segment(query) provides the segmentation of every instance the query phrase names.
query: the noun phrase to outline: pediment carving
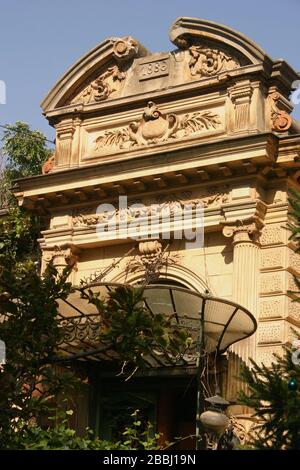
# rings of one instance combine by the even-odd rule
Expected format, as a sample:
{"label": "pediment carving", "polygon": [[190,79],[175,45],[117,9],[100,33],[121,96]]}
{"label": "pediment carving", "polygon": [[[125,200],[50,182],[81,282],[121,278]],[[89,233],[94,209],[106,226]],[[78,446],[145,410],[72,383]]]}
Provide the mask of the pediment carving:
{"label": "pediment carving", "polygon": [[119,96],[122,88],[124,79],[126,78],[127,72],[131,65],[135,57],[139,55],[140,44],[136,40],[129,36],[122,38],[115,38],[113,42],[110,65],[105,70],[100,73],[82,89],[74,95],[73,92],[73,98],[69,100],[69,104],[77,104],[81,103],[85,105],[91,103],[95,103]]}
{"label": "pediment carving", "polygon": [[87,86],[78,94],[71,100],[70,104],[76,104],[80,103],[85,104],[102,101],[110,97],[113,98],[117,94],[121,87],[121,82],[126,78],[126,73],[120,69],[118,65],[113,65],[100,75]]}
{"label": "pediment carving", "polygon": [[179,117],[174,114],[168,114],[164,115],[157,107],[154,102],[150,101],[144,110],[141,120],[132,122],[126,127],[111,131],[107,131],[96,138],[95,142],[97,151],[107,147],[115,147],[120,149],[159,143],[169,140],[171,138],[176,139],[206,130],[218,128],[222,123],[219,115],[211,111],[204,111],[192,113],[188,113],[181,117]]}
{"label": "pediment carving", "polygon": [[188,50],[190,55],[189,66],[192,77],[200,78],[213,76],[219,73],[235,69],[241,66],[241,65],[238,59],[217,49],[212,48],[200,45],[192,45]]}

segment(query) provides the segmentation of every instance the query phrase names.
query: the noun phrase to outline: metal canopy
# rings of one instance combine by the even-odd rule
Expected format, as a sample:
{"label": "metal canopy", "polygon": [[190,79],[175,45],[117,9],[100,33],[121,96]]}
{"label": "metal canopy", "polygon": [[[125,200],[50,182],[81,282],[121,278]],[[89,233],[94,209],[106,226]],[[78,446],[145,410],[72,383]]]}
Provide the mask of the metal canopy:
{"label": "metal canopy", "polygon": [[[164,314],[168,316],[173,315],[173,320],[179,327],[186,328],[195,342],[176,365],[195,365],[199,348],[199,340],[202,326],[204,330],[204,345],[207,352],[223,353],[228,347],[234,343],[250,336],[255,332],[257,325],[255,318],[247,309],[233,302],[193,291],[179,286],[159,284],[146,286],[144,292],[145,306],[154,314]],[[66,333],[57,353],[62,360],[78,359],[82,360],[91,359],[98,361],[114,361],[119,358],[113,349],[100,342],[99,337],[101,325],[101,318],[95,306],[89,303],[83,294],[86,289],[99,293],[103,299],[107,296],[108,292],[124,285],[115,283],[95,283],[82,288],[75,289],[66,300],[59,300],[59,309],[60,323]],[[152,356],[146,359],[149,367],[159,367],[174,366],[173,358],[163,356],[154,350]],[[135,286],[127,285],[127,287],[135,288]]]}

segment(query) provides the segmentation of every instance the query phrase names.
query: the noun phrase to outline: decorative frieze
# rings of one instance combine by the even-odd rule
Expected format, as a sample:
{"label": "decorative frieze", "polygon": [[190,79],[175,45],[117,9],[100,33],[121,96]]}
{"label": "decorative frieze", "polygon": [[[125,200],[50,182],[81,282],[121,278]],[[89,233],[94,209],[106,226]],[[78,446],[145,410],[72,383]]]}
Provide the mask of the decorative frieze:
{"label": "decorative frieze", "polygon": [[180,118],[174,114],[168,114],[164,115],[158,108],[154,102],[150,101],[144,111],[141,120],[132,122],[126,127],[119,129],[105,132],[97,137],[95,141],[97,152],[105,148],[109,148],[124,149],[136,146],[141,146],[163,142],[173,138],[179,138],[188,136],[200,132],[217,129],[221,124],[221,120],[219,115],[210,111],[204,111],[186,114]]}
{"label": "decorative frieze", "polygon": [[194,194],[191,192],[175,193],[162,195],[151,198],[147,198],[139,200],[132,201],[128,207],[120,209],[111,205],[111,209],[104,212],[97,213],[97,207],[90,207],[74,211],[73,218],[73,227],[95,226],[99,223],[108,223],[112,218],[130,221],[138,219],[153,217],[160,218],[167,215],[173,217],[177,214],[182,214],[182,210],[188,210],[192,212],[198,207],[208,208],[219,207],[224,203],[229,202],[230,192],[230,187],[226,185],[215,187],[211,187],[198,191]]}
{"label": "decorative frieze", "polygon": [[76,96],[71,100],[71,104],[76,104],[81,103],[86,105],[90,103],[102,101],[106,99],[116,93],[120,89],[121,83],[126,77],[126,73],[121,71],[118,65],[114,65],[106,70],[106,71],[101,74],[94,80]]}

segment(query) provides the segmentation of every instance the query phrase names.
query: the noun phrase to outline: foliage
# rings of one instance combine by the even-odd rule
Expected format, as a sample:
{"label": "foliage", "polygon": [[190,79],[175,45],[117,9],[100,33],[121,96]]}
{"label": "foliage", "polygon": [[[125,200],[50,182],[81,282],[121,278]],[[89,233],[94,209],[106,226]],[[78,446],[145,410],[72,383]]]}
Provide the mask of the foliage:
{"label": "foliage", "polygon": [[14,179],[41,174],[41,165],[48,157],[51,152],[46,145],[46,138],[41,132],[31,130],[27,124],[18,120],[14,125],[7,125],[2,138],[3,146],[1,156],[2,156],[0,176],[0,209],[5,207],[7,210],[7,216],[0,218],[0,266],[4,261],[6,257],[13,258],[17,261],[22,261],[27,257],[37,259],[38,255],[37,240],[42,222],[40,218],[36,216],[28,214],[19,207],[15,199],[10,191]]}
{"label": "foliage", "polygon": [[252,361],[252,368],[244,367],[242,371],[242,378],[248,384],[249,392],[241,392],[240,397],[241,403],[255,410],[254,416],[258,418],[260,424],[256,428],[253,433],[252,443],[256,449],[274,449],[278,450],[287,449],[300,449],[300,391],[289,389],[289,379],[294,378],[300,385],[300,365],[293,364],[292,359],[292,349],[286,347],[284,357],[274,356],[278,360],[273,362],[271,367],[261,366]]}
{"label": "foliage", "polygon": [[150,435],[151,426],[149,422],[145,430],[141,430],[141,422],[138,409],[132,414],[133,422],[126,426],[122,434],[124,437],[123,441],[111,442],[95,437],[93,432],[89,429],[86,430],[86,434],[82,437],[77,436],[74,430],[69,427],[68,419],[73,413],[71,409],[66,411],[59,411],[53,419],[53,425],[44,429],[39,426],[33,426],[28,428],[24,436],[19,442],[19,447],[28,450],[138,450],[157,450],[161,448],[158,444],[159,434]]}
{"label": "foliage", "polygon": [[43,417],[51,416],[57,405],[56,400],[69,394],[74,385],[73,375],[69,370],[63,373],[48,365],[48,359],[52,354],[62,334],[57,322],[57,300],[66,298],[72,287],[66,280],[69,273],[66,269],[60,276],[51,263],[42,277],[38,273],[35,263],[31,261],[21,263],[8,262],[0,267],[0,313],[2,321],[0,323],[0,338],[6,343],[6,362],[0,375],[0,440],[1,448],[15,448],[16,429],[21,437],[31,423]]}
{"label": "foliage", "polygon": [[300,249],[300,193],[292,188],[289,192],[290,194],[289,201],[290,207],[289,216],[290,220],[287,227],[291,232],[290,238],[296,245],[298,252]]}
{"label": "foliage", "polygon": [[[124,431],[125,443],[108,443],[95,439],[89,431],[84,438],[78,437],[68,423],[67,416],[57,409],[58,404],[70,399],[77,382],[71,370],[50,366],[49,362],[63,333],[57,321],[57,301],[67,297],[72,288],[68,281],[69,267],[60,274],[50,262],[44,274],[40,276],[38,240],[41,219],[27,213],[18,207],[9,190],[14,179],[40,174],[42,163],[49,157],[50,151],[46,146],[46,137],[38,131],[32,131],[26,123],[18,122],[6,130],[2,140],[6,161],[0,175],[1,188],[0,195],[0,207],[7,206],[7,215],[0,218],[0,338],[6,345],[6,363],[0,372],[0,449],[27,448],[67,448],[72,449],[95,448],[157,448],[156,436],[150,438],[149,429],[141,429],[138,417],[134,416],[134,423]],[[186,332],[177,327],[172,317],[154,316],[143,304],[143,290],[124,287],[112,292],[107,300],[103,301],[96,295],[89,292],[88,300],[96,305],[104,322],[100,339],[114,347],[125,367],[131,368],[130,374],[145,364],[146,355],[156,350],[175,360],[185,351],[191,341]]]}
{"label": "foliage", "polygon": [[12,125],[7,125],[2,137],[3,145],[3,150],[7,157],[5,168],[11,180],[13,179],[36,175],[40,174],[42,165],[52,152],[46,145],[46,138],[44,134],[37,130],[31,130],[28,124],[21,121],[16,121],[16,123]]}
{"label": "foliage", "polygon": [[162,435],[158,433],[152,434],[152,424],[148,422],[143,430],[141,417],[139,415],[139,410],[137,410],[132,414],[133,420],[132,426],[127,426],[123,434],[126,439],[123,443],[123,445],[132,450],[159,450],[160,448],[158,441],[161,436]]}
{"label": "foliage", "polygon": [[38,260],[39,256],[39,251],[37,241],[40,230],[40,219],[25,213],[21,208],[12,205],[5,217],[0,218],[0,267],[10,259],[16,262],[21,262],[27,259]]}
{"label": "foliage", "polygon": [[[255,410],[254,415],[258,420],[258,424],[253,432],[251,444],[257,449],[300,449],[300,365],[293,358],[296,352],[292,345],[284,348],[283,356],[274,355],[274,360],[271,366],[259,365],[252,360],[252,368],[244,367],[241,376],[248,387],[248,391],[240,393],[240,402]],[[292,189],[290,199],[290,221],[287,228],[291,231],[290,239],[295,242],[297,252],[300,247],[300,194]],[[293,293],[295,302],[300,302],[299,291]],[[298,278],[294,277],[297,286],[300,291],[300,283]],[[291,380],[296,381],[291,388]]]}
{"label": "foliage", "polygon": [[122,373],[126,367],[133,368],[133,372],[139,368],[143,368],[146,364],[146,357],[154,353],[167,355],[170,360],[176,362],[191,344],[192,340],[185,329],[180,328],[174,320],[174,315],[170,316],[159,314],[153,314],[146,306],[144,302],[144,287],[139,287],[133,288],[129,286],[121,286],[109,293],[108,299],[102,300],[99,293],[95,293],[88,289],[87,295],[89,302],[96,306],[101,316],[102,326],[102,330],[100,338],[103,343],[111,345],[118,354],[123,364]]}

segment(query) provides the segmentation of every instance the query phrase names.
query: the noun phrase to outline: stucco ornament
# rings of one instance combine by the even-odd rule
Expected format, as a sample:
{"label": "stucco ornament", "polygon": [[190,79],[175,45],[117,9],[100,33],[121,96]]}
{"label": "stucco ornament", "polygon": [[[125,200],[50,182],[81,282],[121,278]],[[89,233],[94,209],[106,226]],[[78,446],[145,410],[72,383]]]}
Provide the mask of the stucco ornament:
{"label": "stucco ornament", "polygon": [[72,99],[71,104],[79,104],[77,103],[87,104],[95,102],[99,102],[116,96],[120,91],[122,83],[126,76],[126,72],[128,67],[134,58],[138,53],[139,47],[138,43],[132,37],[128,36],[123,38],[116,38],[113,47],[113,59],[115,63],[109,67]]}
{"label": "stucco ornament", "polygon": [[102,101],[106,99],[115,92],[119,90],[120,86],[120,82],[125,79],[126,73],[121,71],[118,65],[113,65],[115,66],[110,67],[103,73],[97,78],[93,81],[80,93],[71,101],[71,104],[79,104],[77,103],[89,104],[89,103]]}
{"label": "stucco ornament", "polygon": [[139,46],[137,41],[132,38],[131,36],[126,36],[128,37],[121,38],[117,38],[113,47],[113,53],[116,59],[116,60],[120,61],[129,60],[135,57],[138,53]]}
{"label": "stucco ornament", "polygon": [[168,114],[165,116],[160,112],[154,102],[149,101],[143,113],[142,120],[139,122],[133,122],[129,124],[129,132],[131,139],[139,145],[144,145],[148,143],[155,143],[166,140],[174,134],[178,126],[178,119],[176,115],[172,114]]}
{"label": "stucco ornament", "polygon": [[42,174],[46,174],[52,171],[55,164],[55,154],[52,154],[43,165],[42,168]]}
{"label": "stucco ornament", "polygon": [[189,64],[191,75],[199,78],[206,77],[210,77],[219,73],[237,68],[240,66],[239,62],[234,58],[216,49],[212,49],[207,47],[201,46],[191,46],[189,49],[190,56],[191,56]]}
{"label": "stucco ornament", "polygon": [[286,111],[280,110],[277,106],[277,102],[279,101],[280,97],[279,93],[275,91],[276,92],[272,92],[269,96],[269,98],[271,109],[271,122],[272,130],[276,131],[277,132],[282,132],[286,131],[291,127],[292,123],[292,119]]}
{"label": "stucco ornament", "polygon": [[163,114],[154,102],[149,101],[143,112],[142,119],[138,121],[131,122],[127,127],[111,131],[107,131],[99,136],[95,139],[96,146],[96,150],[100,150],[105,147],[129,148],[133,146],[142,146],[164,142],[171,138],[179,138],[191,135],[199,131],[203,131],[217,128],[222,124],[219,115],[208,110],[193,113],[189,113],[179,117],[174,114]]}

